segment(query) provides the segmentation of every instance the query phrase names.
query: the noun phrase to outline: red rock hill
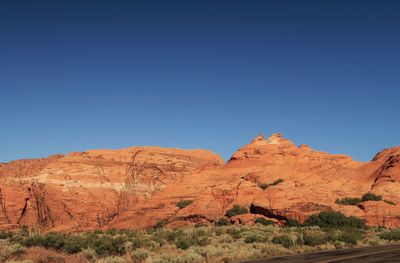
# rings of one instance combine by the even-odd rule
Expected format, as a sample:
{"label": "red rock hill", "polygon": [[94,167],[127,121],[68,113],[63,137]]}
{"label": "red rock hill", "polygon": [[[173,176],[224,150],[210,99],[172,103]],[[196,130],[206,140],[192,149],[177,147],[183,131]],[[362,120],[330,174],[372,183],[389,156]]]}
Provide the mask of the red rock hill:
{"label": "red rock hill", "polygon": [[[305,145],[297,146],[277,133],[266,139],[261,135],[236,152],[225,165],[219,155],[203,150],[187,150],[152,147],[135,147],[119,150],[94,150],[81,153],[72,153],[66,156],[58,155],[44,159],[22,160],[0,165],[0,221],[3,228],[15,228],[26,225],[55,230],[80,230],[98,228],[134,228],[151,226],[161,221],[173,226],[185,225],[195,223],[210,223],[225,215],[227,210],[236,204],[249,208],[249,214],[236,217],[230,220],[251,223],[255,217],[265,216],[281,223],[289,219],[305,220],[308,215],[327,210],[334,210],[365,219],[369,225],[400,226],[400,147],[383,150],[370,162],[356,162],[350,157],[316,151]],[[359,197],[368,192],[383,196],[382,201],[368,201],[355,206],[336,205],[335,199],[350,197]],[[184,208],[176,207],[180,200],[192,200],[191,204]]]}

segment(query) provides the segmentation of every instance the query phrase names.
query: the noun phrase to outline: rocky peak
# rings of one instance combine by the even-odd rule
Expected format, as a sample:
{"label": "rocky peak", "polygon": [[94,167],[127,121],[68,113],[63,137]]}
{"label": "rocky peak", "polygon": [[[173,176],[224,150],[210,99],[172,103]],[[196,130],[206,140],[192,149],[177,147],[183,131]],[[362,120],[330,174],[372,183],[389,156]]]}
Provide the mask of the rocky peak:
{"label": "rocky peak", "polygon": [[279,145],[290,140],[284,139],[283,140],[281,133],[274,133],[266,139],[265,138],[262,134],[253,139],[250,145]]}

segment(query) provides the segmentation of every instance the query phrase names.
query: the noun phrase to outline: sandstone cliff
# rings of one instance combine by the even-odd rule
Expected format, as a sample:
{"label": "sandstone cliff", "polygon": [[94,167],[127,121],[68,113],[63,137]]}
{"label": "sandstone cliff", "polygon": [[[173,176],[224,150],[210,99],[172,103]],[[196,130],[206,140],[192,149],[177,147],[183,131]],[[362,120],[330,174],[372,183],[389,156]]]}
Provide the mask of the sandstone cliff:
{"label": "sandstone cliff", "polygon": [[[249,214],[236,217],[231,221],[251,223],[256,217],[268,217],[280,224],[289,219],[305,220],[308,215],[326,210],[334,210],[365,219],[369,225],[400,226],[400,147],[385,150],[375,156],[371,162],[358,162],[347,156],[330,154],[314,150],[305,145],[297,146],[277,133],[266,139],[259,135],[249,144],[238,150],[225,165],[218,155],[204,150],[187,150],[152,147],[135,147],[119,150],[95,150],[79,153],[71,153],[66,156],[58,155],[43,159],[23,160],[0,165],[0,223],[3,228],[15,228],[26,225],[55,230],[78,230],[98,228],[132,228],[152,226],[160,222],[175,226],[197,223],[210,223],[224,216],[227,210],[236,204],[248,208]],[[351,206],[339,205],[334,200],[347,197],[360,197],[367,192],[382,196],[382,201],[370,201]],[[176,204],[183,200],[192,202],[182,209]]]}

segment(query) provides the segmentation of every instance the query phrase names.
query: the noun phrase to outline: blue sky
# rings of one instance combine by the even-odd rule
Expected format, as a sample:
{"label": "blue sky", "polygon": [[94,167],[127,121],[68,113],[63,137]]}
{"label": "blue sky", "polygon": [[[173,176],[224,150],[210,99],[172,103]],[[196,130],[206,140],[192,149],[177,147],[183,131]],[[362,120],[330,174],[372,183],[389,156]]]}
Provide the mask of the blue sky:
{"label": "blue sky", "polygon": [[400,1],[125,1],[71,1],[1,1],[0,6],[0,162],[96,148],[119,148],[137,145],[154,145],[185,148],[205,148],[220,154],[226,159],[236,150],[257,135],[280,132],[298,144],[305,143],[318,150],[351,155],[357,160],[367,161],[384,148],[399,145],[400,51]]}

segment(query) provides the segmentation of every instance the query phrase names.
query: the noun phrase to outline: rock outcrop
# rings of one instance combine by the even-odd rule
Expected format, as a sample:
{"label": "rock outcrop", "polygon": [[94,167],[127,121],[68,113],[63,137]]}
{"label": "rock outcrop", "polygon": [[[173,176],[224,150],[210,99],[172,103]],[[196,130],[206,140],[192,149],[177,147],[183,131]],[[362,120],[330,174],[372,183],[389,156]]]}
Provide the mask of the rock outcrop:
{"label": "rock outcrop", "polygon": [[[54,230],[78,230],[100,228],[133,228],[148,227],[157,224],[168,224],[172,226],[213,222],[226,215],[227,210],[236,204],[247,208],[248,214],[231,218],[232,222],[254,222],[255,218],[264,217],[280,224],[289,219],[295,219],[303,223],[310,214],[333,210],[365,219],[368,225],[394,227],[400,227],[400,147],[387,149],[376,155],[371,162],[358,162],[347,156],[316,151],[305,145],[297,146],[277,133],[266,139],[261,135],[234,153],[226,165],[218,155],[204,150],[186,150],[151,147],[135,147],[119,150],[95,150],[79,153],[71,153],[66,156],[58,155],[43,159],[23,160],[0,165],[0,220],[2,228],[16,228],[22,225]],[[365,192],[383,196],[381,201],[370,201],[351,206],[336,204],[337,199],[348,197],[361,197]],[[188,201],[186,206],[178,206],[179,201]]]}
{"label": "rock outcrop", "polygon": [[111,221],[132,207],[149,199],[167,185],[197,170],[223,165],[223,160],[217,155],[205,150],[191,150],[167,149],[156,147],[133,147],[121,150],[96,150],[79,153],[72,153],[66,156],[59,155],[45,159],[27,160],[17,161],[1,165],[0,176],[0,199],[2,209],[0,219],[3,228],[13,228],[19,225],[27,225],[56,230],[76,230],[106,227]]}

